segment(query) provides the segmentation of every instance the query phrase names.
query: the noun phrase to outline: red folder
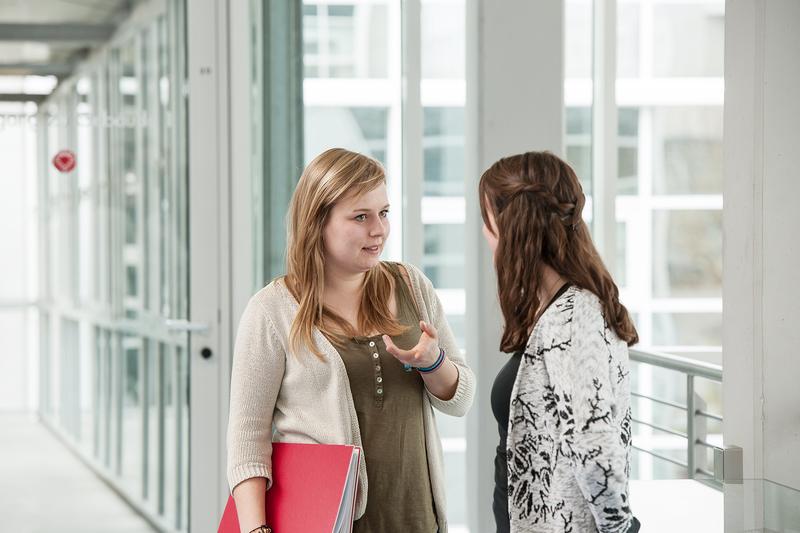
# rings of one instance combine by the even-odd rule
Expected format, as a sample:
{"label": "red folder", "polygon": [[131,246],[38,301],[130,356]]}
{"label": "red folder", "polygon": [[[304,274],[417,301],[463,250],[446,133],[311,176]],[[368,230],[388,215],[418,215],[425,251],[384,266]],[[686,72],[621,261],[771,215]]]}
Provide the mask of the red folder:
{"label": "red folder", "polygon": [[[347,533],[352,532],[361,449],[357,447],[348,445],[301,444],[290,443],[273,443],[272,462],[273,479],[271,488],[266,492],[266,512],[267,524],[277,533]],[[240,533],[238,517],[233,497],[229,498],[217,533]]]}

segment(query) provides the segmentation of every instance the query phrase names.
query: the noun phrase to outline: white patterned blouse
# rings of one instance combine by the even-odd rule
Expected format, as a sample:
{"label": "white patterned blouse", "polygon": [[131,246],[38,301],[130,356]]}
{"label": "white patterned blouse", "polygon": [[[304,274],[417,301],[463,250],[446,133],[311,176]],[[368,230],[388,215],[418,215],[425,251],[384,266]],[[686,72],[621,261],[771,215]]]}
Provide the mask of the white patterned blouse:
{"label": "white patterned blouse", "polygon": [[507,444],[509,514],[512,533],[576,533],[593,532],[612,533],[628,531],[633,519],[628,500],[628,480],[630,468],[631,418],[627,344],[618,337],[605,321],[601,301],[591,292],[572,286],[546,310],[535,326],[522,359],[512,393]]}

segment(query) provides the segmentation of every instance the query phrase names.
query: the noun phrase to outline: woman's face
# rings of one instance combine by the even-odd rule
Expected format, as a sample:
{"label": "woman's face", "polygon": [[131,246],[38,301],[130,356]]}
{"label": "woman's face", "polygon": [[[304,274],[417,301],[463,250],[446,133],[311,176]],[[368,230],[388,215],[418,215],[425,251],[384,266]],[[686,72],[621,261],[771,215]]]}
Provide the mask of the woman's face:
{"label": "woman's face", "polygon": [[365,272],[378,264],[386,240],[390,231],[388,216],[389,205],[385,183],[374,189],[358,197],[348,196],[338,201],[330,212],[323,230],[323,237],[326,268],[332,268],[343,273],[354,273]]}
{"label": "woman's face", "polygon": [[498,242],[498,231],[493,212],[487,208],[487,216],[489,223],[489,228],[484,221],[482,229],[483,234],[494,256],[495,254]]}

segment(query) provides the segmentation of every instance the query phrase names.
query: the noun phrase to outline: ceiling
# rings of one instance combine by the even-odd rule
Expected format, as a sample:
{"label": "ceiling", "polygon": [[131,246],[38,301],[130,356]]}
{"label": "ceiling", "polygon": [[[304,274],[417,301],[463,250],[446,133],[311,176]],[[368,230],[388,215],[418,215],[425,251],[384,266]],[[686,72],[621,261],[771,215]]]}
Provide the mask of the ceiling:
{"label": "ceiling", "polygon": [[[93,48],[101,46],[113,35],[115,29],[130,13],[135,1],[131,0],[0,0],[0,78],[6,78],[4,83],[0,83],[0,95],[4,101],[28,101],[26,87],[43,85],[25,83],[25,76],[55,76],[56,80],[68,77],[78,63],[88,55]],[[16,94],[1,87],[22,87]]]}

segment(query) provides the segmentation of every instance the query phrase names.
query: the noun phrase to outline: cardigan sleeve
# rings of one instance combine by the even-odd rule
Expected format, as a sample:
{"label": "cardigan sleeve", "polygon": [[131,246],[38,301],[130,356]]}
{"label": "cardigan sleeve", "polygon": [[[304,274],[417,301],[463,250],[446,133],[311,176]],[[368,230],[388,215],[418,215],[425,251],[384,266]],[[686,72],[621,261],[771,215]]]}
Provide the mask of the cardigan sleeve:
{"label": "cardigan sleeve", "polygon": [[249,302],[241,318],[234,347],[231,381],[229,420],[227,434],[227,476],[230,490],[246,479],[257,477],[266,477],[268,489],[271,484],[272,423],[273,412],[285,369],[285,352],[275,333],[274,327],[266,315],[257,294]]}
{"label": "cardigan sleeve", "polygon": [[570,353],[566,360],[566,372],[560,373],[561,384],[573,412],[574,422],[564,434],[575,478],[582,494],[589,506],[600,533],[626,532],[633,520],[628,500],[628,454],[626,446],[622,439],[611,373],[612,359],[605,323],[599,301],[595,300],[589,306],[578,309],[578,305],[573,316]]}
{"label": "cardigan sleeve", "polygon": [[430,401],[433,407],[446,414],[460,417],[466,415],[470,408],[474,399],[475,377],[462,355],[445,315],[441,302],[430,280],[416,267],[406,263],[402,263],[414,279],[422,297],[422,303],[429,320],[437,330],[439,337],[439,344],[456,367],[458,372],[458,383],[454,396],[448,400],[442,400],[426,389]]}

